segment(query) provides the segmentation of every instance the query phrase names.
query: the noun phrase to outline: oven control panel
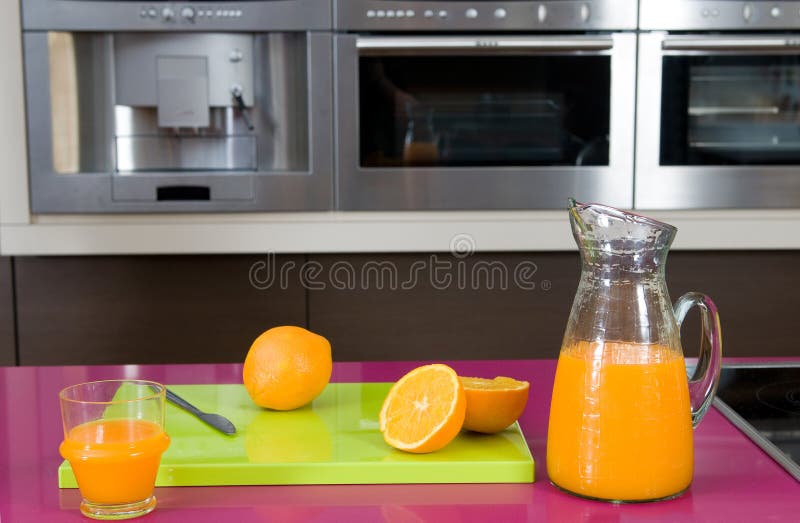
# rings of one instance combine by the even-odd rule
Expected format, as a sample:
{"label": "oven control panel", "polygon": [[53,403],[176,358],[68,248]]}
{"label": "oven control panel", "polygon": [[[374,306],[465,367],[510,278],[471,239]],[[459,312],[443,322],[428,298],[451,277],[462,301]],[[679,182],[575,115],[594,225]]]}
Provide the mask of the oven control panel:
{"label": "oven control panel", "polygon": [[672,30],[676,31],[729,30],[746,31],[751,30],[800,29],[800,2],[776,2],[760,0],[748,1],[706,0],[675,0],[667,3],[662,0],[641,0],[640,9],[640,28],[647,30]]}
{"label": "oven control panel", "polygon": [[334,27],[339,30],[420,31],[514,31],[525,30],[552,31],[575,30],[579,31],[603,29],[615,30],[636,29],[637,4],[628,0],[567,0],[533,1],[441,1],[347,0],[336,0],[334,12]]}

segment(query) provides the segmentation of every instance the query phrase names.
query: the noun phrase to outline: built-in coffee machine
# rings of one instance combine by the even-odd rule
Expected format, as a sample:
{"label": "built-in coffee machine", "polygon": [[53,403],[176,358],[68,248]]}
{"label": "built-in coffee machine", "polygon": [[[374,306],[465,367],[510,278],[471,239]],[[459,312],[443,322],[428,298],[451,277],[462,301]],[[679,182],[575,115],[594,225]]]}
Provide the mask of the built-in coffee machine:
{"label": "built-in coffee machine", "polygon": [[264,211],[269,210],[325,210],[333,205],[331,5],[317,0],[271,0],[228,2],[153,2],[88,0],[22,0],[23,34],[27,104],[31,208],[33,213]]}

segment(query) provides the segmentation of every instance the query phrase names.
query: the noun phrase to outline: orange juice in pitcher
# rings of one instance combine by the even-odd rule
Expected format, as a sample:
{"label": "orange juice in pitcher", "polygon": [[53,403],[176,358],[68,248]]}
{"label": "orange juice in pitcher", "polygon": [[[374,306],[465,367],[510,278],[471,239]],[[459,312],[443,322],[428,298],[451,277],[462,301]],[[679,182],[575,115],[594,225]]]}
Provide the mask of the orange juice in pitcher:
{"label": "orange juice in pitcher", "polygon": [[[581,278],[561,348],[552,395],[547,446],[547,469],[551,482],[563,490],[583,497],[618,502],[654,501],[678,496],[690,486],[693,470],[693,430],[710,406],[719,376],[721,349],[719,319],[713,302],[705,295],[690,292],[680,298],[673,309],[670,305],[664,274],[664,262],[676,228],[647,218],[600,205],[584,205],[571,201],[570,215],[573,231],[581,251],[583,265]],[[702,310],[704,334],[696,379],[688,381],[679,335],[680,323],[694,304]]]}

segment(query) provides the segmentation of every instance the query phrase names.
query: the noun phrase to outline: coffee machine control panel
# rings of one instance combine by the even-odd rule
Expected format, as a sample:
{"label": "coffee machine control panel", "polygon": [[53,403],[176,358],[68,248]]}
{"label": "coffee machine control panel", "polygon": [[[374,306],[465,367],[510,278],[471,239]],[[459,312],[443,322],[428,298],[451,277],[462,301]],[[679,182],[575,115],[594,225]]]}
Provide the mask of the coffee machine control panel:
{"label": "coffee machine control panel", "polygon": [[198,6],[175,4],[161,5],[151,4],[142,4],[139,11],[139,15],[140,19],[159,21],[166,23],[185,23],[192,24],[218,20],[231,21],[242,18],[246,13],[242,8],[237,6],[214,6],[204,5]]}
{"label": "coffee machine control panel", "polygon": [[20,2],[22,9],[22,31],[90,31],[94,32],[119,31],[178,31],[182,32],[205,31],[263,32],[282,31],[330,31],[332,27],[332,0],[105,0],[13,0]]}

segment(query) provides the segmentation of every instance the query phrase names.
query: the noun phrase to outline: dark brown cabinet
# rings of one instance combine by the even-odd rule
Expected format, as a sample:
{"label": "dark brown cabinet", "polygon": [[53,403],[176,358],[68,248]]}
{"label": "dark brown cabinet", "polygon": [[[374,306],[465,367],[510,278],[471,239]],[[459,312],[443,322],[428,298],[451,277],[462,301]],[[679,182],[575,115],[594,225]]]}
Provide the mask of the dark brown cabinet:
{"label": "dark brown cabinet", "polygon": [[[800,251],[756,251],[698,252],[681,251],[670,254],[667,263],[667,279],[670,295],[674,302],[684,292],[695,290],[701,291],[712,297],[719,310],[722,329],[723,357],[749,356],[758,357],[787,356],[800,356],[795,325],[797,312],[800,306]],[[699,314],[690,312],[682,334],[682,343],[686,357],[697,357],[699,348]]]}
{"label": "dark brown cabinet", "polygon": [[[302,287],[260,289],[249,281],[253,264],[260,262],[256,256],[133,256],[129,257],[78,257],[16,258],[20,364],[218,362],[242,362],[253,339],[264,330],[277,324],[305,324],[305,296]],[[293,257],[298,264],[303,257]]]}
{"label": "dark brown cabinet", "polygon": [[[556,358],[580,273],[578,253],[522,253],[480,253],[459,258],[451,253],[282,255],[35,257],[0,258],[0,364],[14,365],[17,352],[21,365],[54,364],[241,362],[253,339],[264,330],[279,324],[304,325],[329,338],[337,361]],[[677,251],[668,256],[667,277],[672,301],[688,290],[704,291],[714,299],[721,312],[724,356],[798,356],[793,320],[800,303],[800,251],[697,252]],[[697,356],[700,320],[692,313],[682,329],[686,356]]]}
{"label": "dark brown cabinet", "polygon": [[0,365],[14,365],[16,361],[14,308],[13,291],[12,259],[8,257],[0,257]]}
{"label": "dark brown cabinet", "polygon": [[321,266],[326,288],[309,291],[309,322],[312,328],[330,338],[336,349],[336,358],[343,360],[395,360],[556,358],[580,272],[576,253],[527,253],[523,254],[487,253],[461,258],[448,254],[362,255],[341,256],[337,255],[311,256],[310,260]]}

